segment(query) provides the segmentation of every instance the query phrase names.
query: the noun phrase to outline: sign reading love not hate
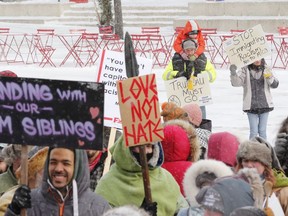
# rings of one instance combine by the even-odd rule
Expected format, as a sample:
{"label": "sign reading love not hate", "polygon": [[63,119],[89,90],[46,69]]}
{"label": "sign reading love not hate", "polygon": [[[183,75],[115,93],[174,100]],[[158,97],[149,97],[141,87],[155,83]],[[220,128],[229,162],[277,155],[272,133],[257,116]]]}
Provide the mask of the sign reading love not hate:
{"label": "sign reading love not hate", "polygon": [[127,146],[132,146],[154,142],[163,140],[164,135],[161,120],[159,106],[155,74],[135,77],[120,81],[117,82],[117,85],[120,109],[124,139]]}
{"label": "sign reading love not hate", "polygon": [[10,143],[39,145],[40,146],[57,146],[87,149],[102,149],[103,131],[104,85],[100,83],[50,80],[40,79],[16,78],[1,77],[0,82],[0,132],[1,142]]}

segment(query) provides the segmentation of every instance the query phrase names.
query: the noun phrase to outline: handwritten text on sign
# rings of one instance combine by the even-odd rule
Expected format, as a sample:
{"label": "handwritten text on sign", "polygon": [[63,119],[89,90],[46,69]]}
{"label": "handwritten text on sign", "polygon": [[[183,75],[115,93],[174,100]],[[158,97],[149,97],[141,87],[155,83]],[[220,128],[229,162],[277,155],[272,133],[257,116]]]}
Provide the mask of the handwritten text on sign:
{"label": "handwritten text on sign", "polygon": [[103,129],[103,123],[104,85],[100,83],[93,83],[69,81],[62,81],[38,79],[18,78],[11,78],[1,77],[0,82],[0,132],[1,142],[22,144],[41,145],[53,146],[52,145],[76,148],[91,149],[102,149]]}
{"label": "handwritten text on sign", "polygon": [[[124,53],[122,52],[111,51],[107,50],[103,50],[101,53],[98,64],[99,64],[99,69],[97,78],[97,82],[101,82],[105,84],[105,108],[104,125],[110,127],[122,128],[122,124],[120,116],[116,83],[119,80],[123,80],[127,79],[125,70],[125,66]],[[144,75],[152,72],[152,60],[137,56],[137,61],[139,64],[139,75]]]}
{"label": "handwritten text on sign", "polygon": [[155,78],[155,74],[154,74],[131,78],[117,82],[118,95],[119,99],[120,110],[122,122],[122,126],[125,142],[127,146],[133,146],[139,144],[151,143],[151,142],[163,140],[163,127],[161,121],[157,91],[156,81]]}
{"label": "handwritten text on sign", "polygon": [[194,78],[193,89],[191,90],[187,88],[188,83],[186,78],[182,77],[170,80],[164,82],[167,94],[168,102],[173,102],[177,104],[177,105],[181,107],[185,105],[186,104],[195,103],[201,106],[205,105],[212,104],[212,99],[211,95],[210,86],[207,74],[199,74],[198,73],[197,78]]}
{"label": "handwritten text on sign", "polygon": [[226,41],[224,48],[227,54],[231,64],[236,64],[239,68],[250,64],[270,54],[270,49],[267,42],[266,37],[261,25],[260,24],[243,32]]}

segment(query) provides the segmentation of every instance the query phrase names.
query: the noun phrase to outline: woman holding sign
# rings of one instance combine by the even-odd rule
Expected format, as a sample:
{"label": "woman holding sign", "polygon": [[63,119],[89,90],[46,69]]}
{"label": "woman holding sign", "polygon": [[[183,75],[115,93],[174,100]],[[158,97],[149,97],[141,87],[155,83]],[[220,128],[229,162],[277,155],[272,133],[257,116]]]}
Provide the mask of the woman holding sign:
{"label": "woman holding sign", "polygon": [[242,86],[244,90],[243,99],[243,111],[247,113],[249,122],[250,130],[250,139],[256,137],[258,135],[266,140],[267,139],[266,132],[268,118],[269,112],[273,110],[274,106],[272,100],[272,96],[269,88],[277,88],[279,84],[278,80],[273,74],[271,70],[267,65],[263,58],[249,65],[242,68],[238,74],[236,65],[231,65],[230,68],[231,75],[230,77],[232,86],[237,87]]}

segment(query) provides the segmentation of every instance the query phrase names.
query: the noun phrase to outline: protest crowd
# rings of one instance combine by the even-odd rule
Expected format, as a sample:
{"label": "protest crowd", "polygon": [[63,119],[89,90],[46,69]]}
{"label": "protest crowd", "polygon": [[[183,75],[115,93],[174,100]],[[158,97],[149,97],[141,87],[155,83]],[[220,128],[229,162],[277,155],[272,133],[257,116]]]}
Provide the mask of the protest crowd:
{"label": "protest crowd", "polygon": [[[68,140],[77,144],[71,146],[52,138],[49,146],[20,144],[20,143],[7,144],[1,138],[0,167],[0,216],[26,215],[31,216],[70,216],[74,215],[87,216],[194,216],[288,216],[288,117],[284,119],[279,129],[275,143],[271,144],[267,141],[266,130],[269,112],[273,111],[272,89],[277,88],[280,83],[262,57],[246,65],[231,64],[230,69],[231,86],[243,88],[243,111],[247,114],[250,128],[249,135],[244,138],[226,131],[213,133],[213,121],[206,112],[205,106],[210,103],[188,103],[179,105],[176,100],[168,100],[160,105],[154,101],[153,86],[153,75],[129,78],[117,84],[120,110],[123,127],[118,129],[103,125],[103,111],[98,103],[84,101],[89,104],[89,116],[91,123],[87,120],[84,125],[74,124],[77,136],[87,133],[85,137]],[[195,20],[189,20],[174,42],[175,54],[163,72],[162,78],[166,82],[178,82],[185,83],[185,88],[192,91],[203,78],[209,86],[217,79],[216,70],[204,53],[205,45],[200,27]],[[3,70],[0,74],[0,87],[19,78],[15,72]],[[152,84],[141,92],[145,97],[138,97],[129,87],[136,83]],[[127,108],[127,103],[133,104],[133,98],[144,107],[146,100],[150,102],[149,113],[137,111],[136,105]],[[87,139],[100,137],[101,144],[94,148],[85,147]],[[0,106],[0,134],[8,130],[2,129],[10,122],[4,117]],[[31,135],[36,127],[27,122],[25,130]],[[50,85],[43,82],[42,94],[47,96]],[[49,132],[42,123],[41,136]],[[92,128],[99,131],[96,136],[91,135]],[[100,88],[94,86],[88,96]],[[94,100],[104,100],[102,96],[95,96]],[[20,140],[21,136],[16,135],[15,140]],[[23,164],[23,155],[27,160]],[[24,147],[28,147],[25,155]],[[9,141],[9,135],[4,137]]]}

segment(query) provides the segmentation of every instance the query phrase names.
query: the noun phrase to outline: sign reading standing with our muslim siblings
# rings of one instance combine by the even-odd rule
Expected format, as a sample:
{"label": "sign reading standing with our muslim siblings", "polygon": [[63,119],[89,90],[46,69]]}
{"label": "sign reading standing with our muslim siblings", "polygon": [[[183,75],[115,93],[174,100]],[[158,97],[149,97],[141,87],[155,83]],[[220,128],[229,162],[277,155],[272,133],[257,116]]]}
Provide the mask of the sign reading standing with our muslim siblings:
{"label": "sign reading standing with our muslim siblings", "polygon": [[250,64],[270,54],[271,51],[267,42],[266,37],[261,25],[259,24],[254,27],[247,30],[236,35],[232,38],[224,42],[224,48],[229,58],[230,64],[234,64],[238,66],[238,67],[242,67]]}
{"label": "sign reading standing with our muslim siblings", "polygon": [[1,142],[23,144],[31,144],[41,146],[58,146],[74,148],[102,150],[103,136],[103,131],[104,89],[104,85],[100,83],[51,80],[24,78],[15,78],[1,77],[0,82],[0,132]]}
{"label": "sign reading standing with our muslim siblings", "polygon": [[155,74],[151,74],[149,75],[135,77],[120,81],[117,82],[117,86],[121,117],[122,121],[122,126],[125,142],[127,146],[132,146],[140,144],[145,144],[150,143],[155,141],[159,141],[163,140],[164,135],[163,131],[163,127],[161,123],[161,119],[159,107],[159,103],[157,91],[156,80]]}

